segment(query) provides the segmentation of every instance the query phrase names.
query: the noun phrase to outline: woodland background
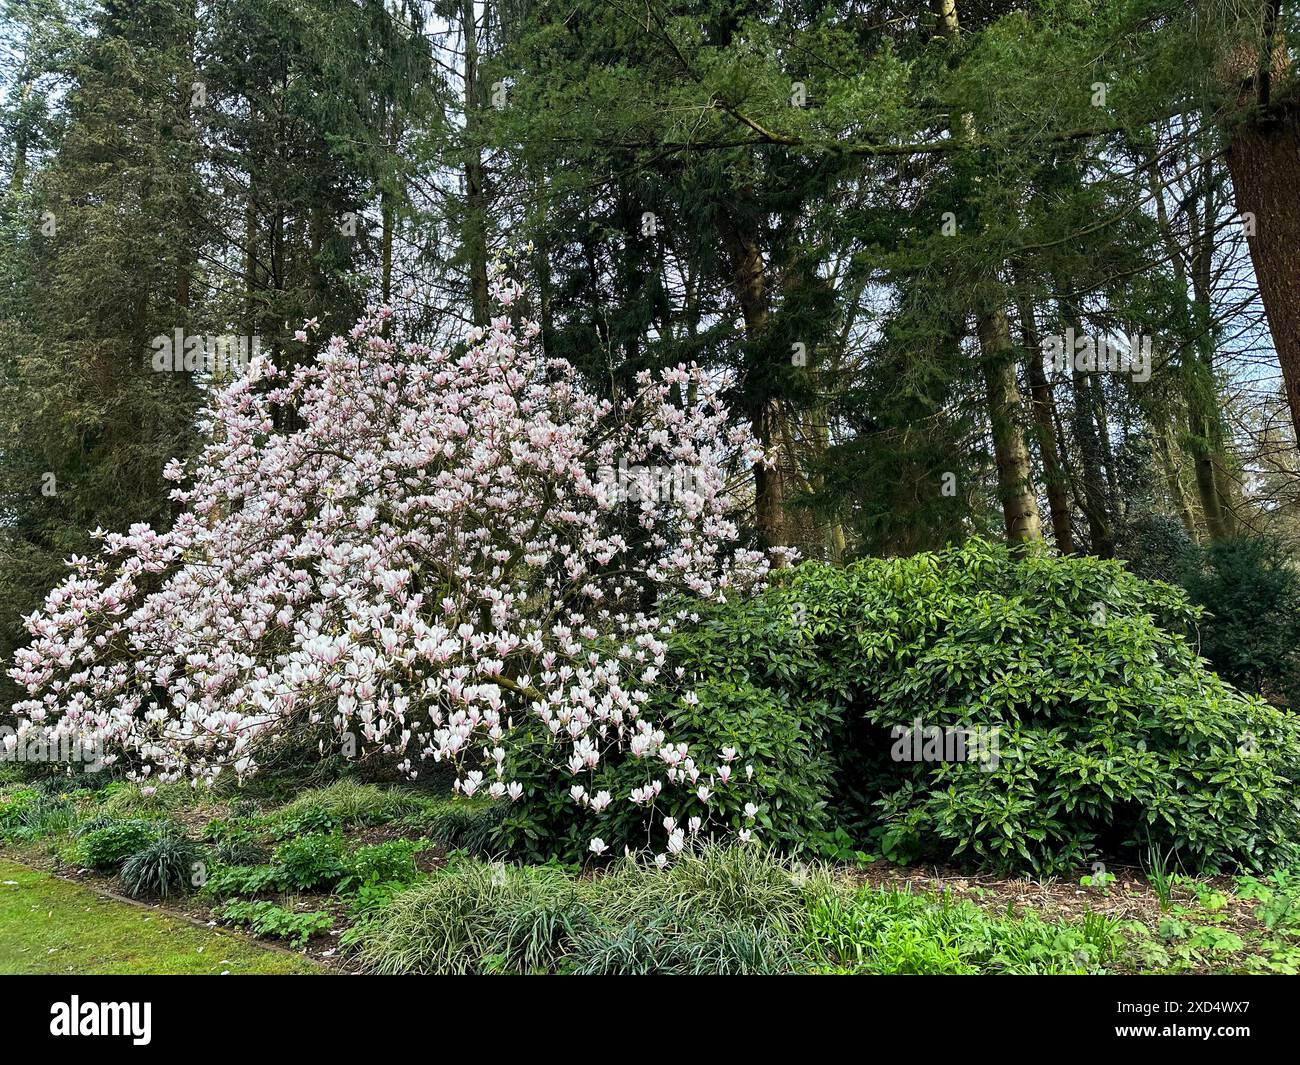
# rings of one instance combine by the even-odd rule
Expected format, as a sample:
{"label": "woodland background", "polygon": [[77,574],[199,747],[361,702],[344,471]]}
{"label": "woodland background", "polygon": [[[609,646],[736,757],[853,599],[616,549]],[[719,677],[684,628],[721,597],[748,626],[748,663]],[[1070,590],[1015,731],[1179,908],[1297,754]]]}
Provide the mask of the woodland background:
{"label": "woodland background", "polygon": [[[368,303],[391,303],[406,336],[446,344],[489,318],[489,273],[505,268],[527,286],[513,313],[539,321],[544,345],[614,395],[641,369],[695,360],[727,381],[732,408],[780,460],[754,476],[745,524],[753,541],[833,562],[931,549],[975,535],[1049,541],[1061,552],[1125,558],[1139,574],[1179,582],[1212,611],[1201,649],[1228,679],[1283,700],[1295,693],[1300,596],[1293,567],[1300,491],[1300,126],[1293,5],[1269,0],[932,0],[931,4],[621,0],[6,0],[0,25],[0,657],[22,642],[21,620],[91,544],[88,530],[170,521],[163,465],[203,442],[202,402],[221,374],[153,371],[150,338],[173,333],[254,336],[279,363],[310,361],[318,342],[293,339],[303,319],[319,318],[322,337],[348,329]],[[1045,367],[1042,341],[1065,333],[1152,338],[1151,378]]]}

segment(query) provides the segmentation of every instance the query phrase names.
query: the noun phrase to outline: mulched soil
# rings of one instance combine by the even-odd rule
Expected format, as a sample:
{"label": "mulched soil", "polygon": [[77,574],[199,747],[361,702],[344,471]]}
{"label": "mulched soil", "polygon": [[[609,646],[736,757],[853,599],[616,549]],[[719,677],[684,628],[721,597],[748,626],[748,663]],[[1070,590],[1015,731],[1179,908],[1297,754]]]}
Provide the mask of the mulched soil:
{"label": "mulched soil", "polygon": [[[992,876],[972,875],[940,867],[904,867],[882,860],[854,872],[855,879],[873,886],[909,890],[915,893],[948,891],[957,897],[966,898],[992,912],[1005,912],[1009,905],[1015,912],[1036,911],[1046,920],[1079,919],[1089,910],[1119,920],[1136,920],[1154,930],[1163,915],[1160,897],[1137,867],[1106,866],[1115,879],[1104,891],[1061,880],[1002,879]],[[1259,903],[1237,898],[1233,893],[1236,885],[1232,877],[1200,878],[1199,886],[1221,892],[1228,899],[1226,906],[1215,913],[1215,923],[1242,936],[1259,930],[1260,924],[1254,913]],[[1171,899],[1173,905],[1195,906],[1197,893],[1184,887],[1175,887]]]}

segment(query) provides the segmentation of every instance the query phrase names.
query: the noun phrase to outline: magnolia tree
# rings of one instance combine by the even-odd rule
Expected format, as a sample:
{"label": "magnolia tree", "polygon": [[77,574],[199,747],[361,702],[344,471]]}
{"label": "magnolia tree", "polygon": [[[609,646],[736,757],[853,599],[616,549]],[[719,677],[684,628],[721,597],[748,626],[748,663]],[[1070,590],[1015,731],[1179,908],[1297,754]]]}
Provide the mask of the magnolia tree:
{"label": "magnolia tree", "polygon": [[[513,740],[528,723],[531,781],[542,759],[548,788],[591,813],[622,803],[642,804],[648,822],[663,788],[688,789],[706,811],[717,788],[745,786],[733,751],[694,751],[666,736],[645,711],[653,687],[676,683],[684,700],[694,696],[665,666],[665,643],[684,597],[723,598],[759,587],[768,569],[764,555],[739,547],[727,474],[764,458],[745,428],[731,424],[714,384],[695,366],[638,376],[633,391],[614,402],[594,396],[565,361],[545,358],[533,344],[535,325],[517,332],[505,316],[471,333],[463,354],[392,341],[390,312],[382,308],[327,344],[317,361],[288,374],[258,357],[245,377],[216,394],[204,431],[211,441],[191,468],[167,466],[181,512],[169,532],[136,525],[125,534],[94,532],[104,545],[97,557],[71,559],[72,574],[26,623],[32,638],[9,673],[26,689],[15,742],[68,737],[100,744],[137,779],[212,781],[221,773],[252,774],[268,744],[304,727],[390,755],[413,777],[425,759],[452,764],[458,791],[518,801],[539,798],[512,777]],[[644,767],[625,795],[588,788],[598,767],[614,758]],[[276,432],[272,412],[292,408],[296,430]],[[681,849],[684,828],[669,818],[666,850]],[[502,281],[495,295],[508,308],[519,291]]]}

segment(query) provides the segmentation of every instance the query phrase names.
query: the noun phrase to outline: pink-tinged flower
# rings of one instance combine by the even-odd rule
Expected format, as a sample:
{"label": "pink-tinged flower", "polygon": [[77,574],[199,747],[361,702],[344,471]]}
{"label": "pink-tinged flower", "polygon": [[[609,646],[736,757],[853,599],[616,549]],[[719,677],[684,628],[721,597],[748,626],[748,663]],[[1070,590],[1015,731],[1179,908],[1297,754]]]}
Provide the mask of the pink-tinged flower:
{"label": "pink-tinged flower", "polygon": [[744,814],[746,818],[751,820],[755,818],[758,812],[758,807],[752,802],[747,802],[744,807]]}
{"label": "pink-tinged flower", "polygon": [[712,793],[709,787],[702,784],[696,790],[696,795],[701,802],[707,803],[711,797]]}
{"label": "pink-tinged flower", "polygon": [[507,794],[511,801],[518,801],[523,795],[523,788],[521,784],[517,782],[512,782],[507,785]]}
{"label": "pink-tinged flower", "polygon": [[680,854],[685,846],[685,834],[679,829],[670,834],[668,841],[668,851],[675,855]]}
{"label": "pink-tinged flower", "polygon": [[597,837],[590,840],[589,850],[598,857],[608,850],[608,846],[601,838]]}

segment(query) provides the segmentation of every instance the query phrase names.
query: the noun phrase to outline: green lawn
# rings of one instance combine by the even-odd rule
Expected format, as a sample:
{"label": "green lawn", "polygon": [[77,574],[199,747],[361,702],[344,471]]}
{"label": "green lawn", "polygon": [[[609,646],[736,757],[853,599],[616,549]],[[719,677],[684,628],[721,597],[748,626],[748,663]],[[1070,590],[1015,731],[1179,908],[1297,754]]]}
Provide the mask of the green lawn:
{"label": "green lawn", "polygon": [[179,974],[309,974],[329,971],[307,959],[263,948],[250,940],[216,929],[200,928],[161,913],[98,896],[90,889],[0,858],[0,974]]}

